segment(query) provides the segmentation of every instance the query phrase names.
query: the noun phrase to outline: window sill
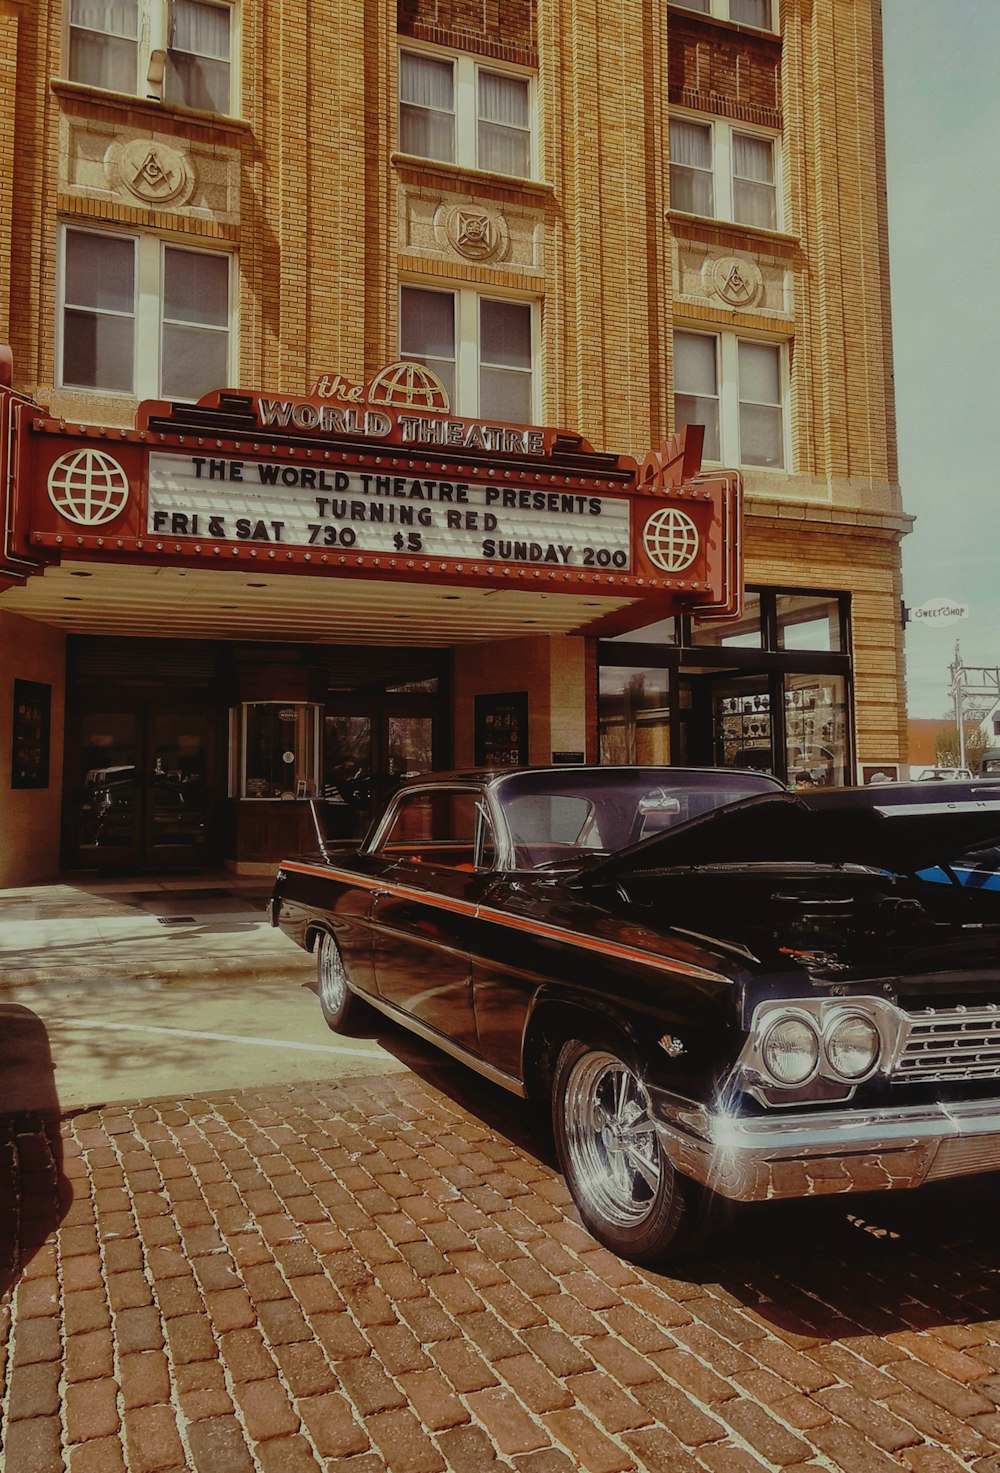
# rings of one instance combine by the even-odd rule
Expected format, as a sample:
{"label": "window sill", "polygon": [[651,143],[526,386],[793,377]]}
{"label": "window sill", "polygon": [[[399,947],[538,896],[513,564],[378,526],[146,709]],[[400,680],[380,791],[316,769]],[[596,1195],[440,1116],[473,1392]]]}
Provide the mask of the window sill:
{"label": "window sill", "polygon": [[50,82],[52,91],[58,96],[87,103],[139,111],[151,116],[179,123],[191,123],[210,128],[215,132],[230,131],[237,134],[251,132],[251,123],[246,119],[188,107],[177,103],[162,102],[128,93],[122,93],[69,80],[54,78]]}
{"label": "window sill", "polygon": [[728,32],[751,38],[758,39],[780,46],[781,36],[779,31],[754,26],[741,22],[735,22],[720,16],[715,16],[691,9],[682,4],[672,3],[668,0],[668,13],[675,15]]}
{"label": "window sill", "polygon": [[799,250],[800,238],[783,230],[771,230],[716,217],[704,216],[671,208],[665,211],[665,218],[671,226],[679,225],[723,231],[728,234],[739,236],[741,240],[747,238],[771,245],[786,253],[790,250]]}
{"label": "window sill", "polygon": [[555,194],[554,185],[550,182],[501,174],[423,157],[394,152],[390,156],[390,163],[400,172],[410,172],[435,175],[440,178],[454,182],[466,181],[473,185],[519,191],[551,197]]}

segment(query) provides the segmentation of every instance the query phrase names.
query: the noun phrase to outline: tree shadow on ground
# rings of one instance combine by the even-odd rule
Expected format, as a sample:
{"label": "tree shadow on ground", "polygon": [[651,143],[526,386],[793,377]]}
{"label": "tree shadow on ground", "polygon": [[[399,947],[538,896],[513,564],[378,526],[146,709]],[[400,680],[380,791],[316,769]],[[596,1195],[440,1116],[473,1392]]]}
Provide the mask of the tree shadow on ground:
{"label": "tree shadow on ground", "polygon": [[0,1114],[0,1304],[29,1262],[65,1216],[72,1199],[71,1185],[63,1175],[59,1104],[48,1037],[43,1021],[29,1009],[17,1004],[0,1004],[0,1069],[7,1081],[7,1097],[16,1102],[21,1086],[32,1101],[32,1108]]}

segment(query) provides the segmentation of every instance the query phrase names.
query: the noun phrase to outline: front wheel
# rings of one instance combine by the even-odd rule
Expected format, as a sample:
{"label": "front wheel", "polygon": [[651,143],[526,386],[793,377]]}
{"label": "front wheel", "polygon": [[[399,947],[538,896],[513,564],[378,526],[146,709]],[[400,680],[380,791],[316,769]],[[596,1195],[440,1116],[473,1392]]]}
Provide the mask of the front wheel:
{"label": "front wheel", "polygon": [[666,1156],[653,1123],[647,1090],[632,1068],[617,1054],[575,1038],[566,1042],[558,1054],[553,1079],[552,1101],[554,1137],[561,1167],[584,1223],[598,1241],[619,1255],[639,1263],[653,1263],[681,1244],[688,1228],[695,1185],[678,1176]]}
{"label": "front wheel", "polygon": [[349,1032],[359,1022],[365,1006],[350,989],[340,950],[333,936],[325,931],[320,934],[317,946],[317,972],[319,1001],[324,1018],[330,1028],[338,1032]]}

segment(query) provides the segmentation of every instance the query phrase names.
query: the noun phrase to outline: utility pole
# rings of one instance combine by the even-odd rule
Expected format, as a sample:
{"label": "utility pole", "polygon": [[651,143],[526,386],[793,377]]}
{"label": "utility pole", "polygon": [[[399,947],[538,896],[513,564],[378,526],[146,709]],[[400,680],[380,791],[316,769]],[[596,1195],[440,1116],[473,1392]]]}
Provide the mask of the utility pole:
{"label": "utility pole", "polygon": [[950,668],[952,679],[952,691],[958,740],[959,756],[959,767],[966,767],[964,720],[964,668],[961,659],[959,641],[956,640],[954,660]]}

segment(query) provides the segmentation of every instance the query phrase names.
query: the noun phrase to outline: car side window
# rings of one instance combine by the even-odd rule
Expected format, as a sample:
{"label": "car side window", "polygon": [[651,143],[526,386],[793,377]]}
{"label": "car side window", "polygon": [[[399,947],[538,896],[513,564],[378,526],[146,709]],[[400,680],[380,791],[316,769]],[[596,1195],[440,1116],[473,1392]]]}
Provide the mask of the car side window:
{"label": "car side window", "polygon": [[429,864],[463,870],[491,867],[495,854],[491,825],[477,792],[444,788],[403,794],[398,801],[388,827],[382,835],[375,852],[394,861],[415,864]]}

